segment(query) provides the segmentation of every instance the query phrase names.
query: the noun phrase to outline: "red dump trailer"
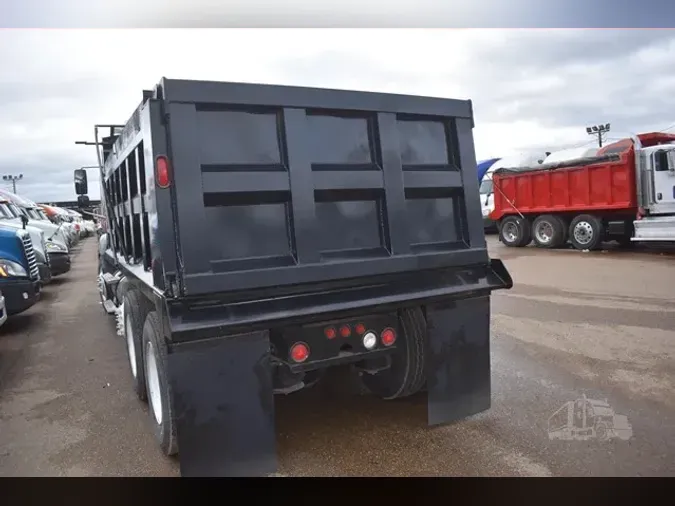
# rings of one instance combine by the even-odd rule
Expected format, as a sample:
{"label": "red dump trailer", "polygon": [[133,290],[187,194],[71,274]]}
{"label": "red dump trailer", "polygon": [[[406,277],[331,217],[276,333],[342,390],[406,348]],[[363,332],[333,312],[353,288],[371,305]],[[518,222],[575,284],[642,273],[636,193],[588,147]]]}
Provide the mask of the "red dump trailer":
{"label": "red dump trailer", "polygon": [[[596,249],[603,240],[615,240],[625,244],[640,239],[635,237],[635,220],[643,217],[646,205],[642,202],[653,189],[645,181],[659,181],[658,176],[665,171],[670,173],[667,153],[674,148],[675,135],[660,133],[639,134],[636,139],[625,139],[602,148],[596,156],[534,167],[504,168],[497,170],[493,176],[495,208],[489,217],[498,224],[501,240],[506,246],[522,247],[534,241],[537,246],[551,248],[561,246],[569,240],[578,249]],[[663,204],[663,193],[658,186],[653,202]]]}

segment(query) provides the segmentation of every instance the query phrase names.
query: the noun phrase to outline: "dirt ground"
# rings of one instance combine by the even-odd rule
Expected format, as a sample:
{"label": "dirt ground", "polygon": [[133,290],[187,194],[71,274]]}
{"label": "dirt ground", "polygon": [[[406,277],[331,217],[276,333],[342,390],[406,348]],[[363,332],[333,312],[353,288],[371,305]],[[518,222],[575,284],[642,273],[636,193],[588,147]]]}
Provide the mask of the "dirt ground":
{"label": "dirt ground", "polygon": [[[276,400],[280,474],[290,476],[617,476],[675,476],[675,304],[675,256],[657,251],[614,251],[585,253],[569,250],[508,249],[488,236],[490,255],[503,258],[515,281],[514,289],[494,293],[492,303],[493,406],[489,411],[456,424],[430,429],[424,424],[425,408],[423,399],[389,403],[366,397],[322,394],[323,390],[310,390]],[[123,340],[116,336],[114,321],[102,312],[95,285],[96,245],[91,239],[84,242],[74,257],[72,271],[45,288],[42,302],[0,328],[0,476],[178,476],[178,462],[162,456],[151,434],[147,408],[133,394]],[[567,402],[584,396],[607,402],[617,414],[625,415],[633,429],[629,440],[550,440],[548,418]]]}

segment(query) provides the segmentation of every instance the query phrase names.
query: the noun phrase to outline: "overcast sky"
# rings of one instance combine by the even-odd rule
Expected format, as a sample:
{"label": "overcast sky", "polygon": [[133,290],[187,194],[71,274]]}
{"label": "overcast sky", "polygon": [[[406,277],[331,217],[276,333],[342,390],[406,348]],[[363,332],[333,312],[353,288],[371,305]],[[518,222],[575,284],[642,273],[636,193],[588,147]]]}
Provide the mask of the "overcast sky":
{"label": "overcast sky", "polygon": [[[38,201],[74,199],[72,170],[96,162],[93,148],[74,145],[74,141],[93,139],[93,123],[124,123],[140,101],[142,89],[151,89],[162,77],[257,82],[429,95],[473,100],[476,118],[475,139],[478,159],[535,150],[590,145],[595,141],[585,133],[585,125],[612,122],[611,138],[619,138],[633,132],[664,130],[675,132],[675,30],[346,30],[330,29],[318,30],[0,30],[0,174],[24,174],[18,185],[19,193]],[[90,197],[98,198],[97,175],[90,169]]]}

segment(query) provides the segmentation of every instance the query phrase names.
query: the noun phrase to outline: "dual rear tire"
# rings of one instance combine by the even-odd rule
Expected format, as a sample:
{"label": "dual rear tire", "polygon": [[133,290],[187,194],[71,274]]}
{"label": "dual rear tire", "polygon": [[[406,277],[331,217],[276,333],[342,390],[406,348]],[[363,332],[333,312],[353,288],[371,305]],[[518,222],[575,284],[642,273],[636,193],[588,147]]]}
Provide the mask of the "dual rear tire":
{"label": "dual rear tire", "polygon": [[148,403],[154,433],[165,455],[175,455],[178,451],[175,414],[167,372],[167,346],[161,334],[158,318],[149,301],[136,290],[128,290],[124,295],[124,332],[134,391],[140,400]]}
{"label": "dual rear tire", "polygon": [[561,247],[569,241],[576,250],[595,250],[599,248],[604,238],[604,227],[603,222],[599,217],[588,214],[582,214],[573,218],[569,225],[560,217],[556,215],[540,215],[531,222],[526,218],[522,218],[518,216],[508,216],[501,221],[499,230],[501,242],[507,246],[514,247],[524,247],[533,241],[538,247],[550,249]]}

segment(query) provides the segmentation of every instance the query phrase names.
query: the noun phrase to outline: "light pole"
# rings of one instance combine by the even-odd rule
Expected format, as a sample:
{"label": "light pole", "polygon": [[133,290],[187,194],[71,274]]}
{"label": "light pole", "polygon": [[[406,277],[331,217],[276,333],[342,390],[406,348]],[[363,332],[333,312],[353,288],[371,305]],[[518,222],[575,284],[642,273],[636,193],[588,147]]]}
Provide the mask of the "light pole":
{"label": "light pole", "polygon": [[605,124],[597,125],[586,127],[587,134],[597,136],[599,148],[603,146],[603,138],[610,130],[610,122]]}
{"label": "light pole", "polygon": [[5,181],[11,181],[12,183],[13,193],[17,194],[16,193],[16,182],[23,179],[23,174],[18,174],[20,175],[3,175],[2,178]]}

